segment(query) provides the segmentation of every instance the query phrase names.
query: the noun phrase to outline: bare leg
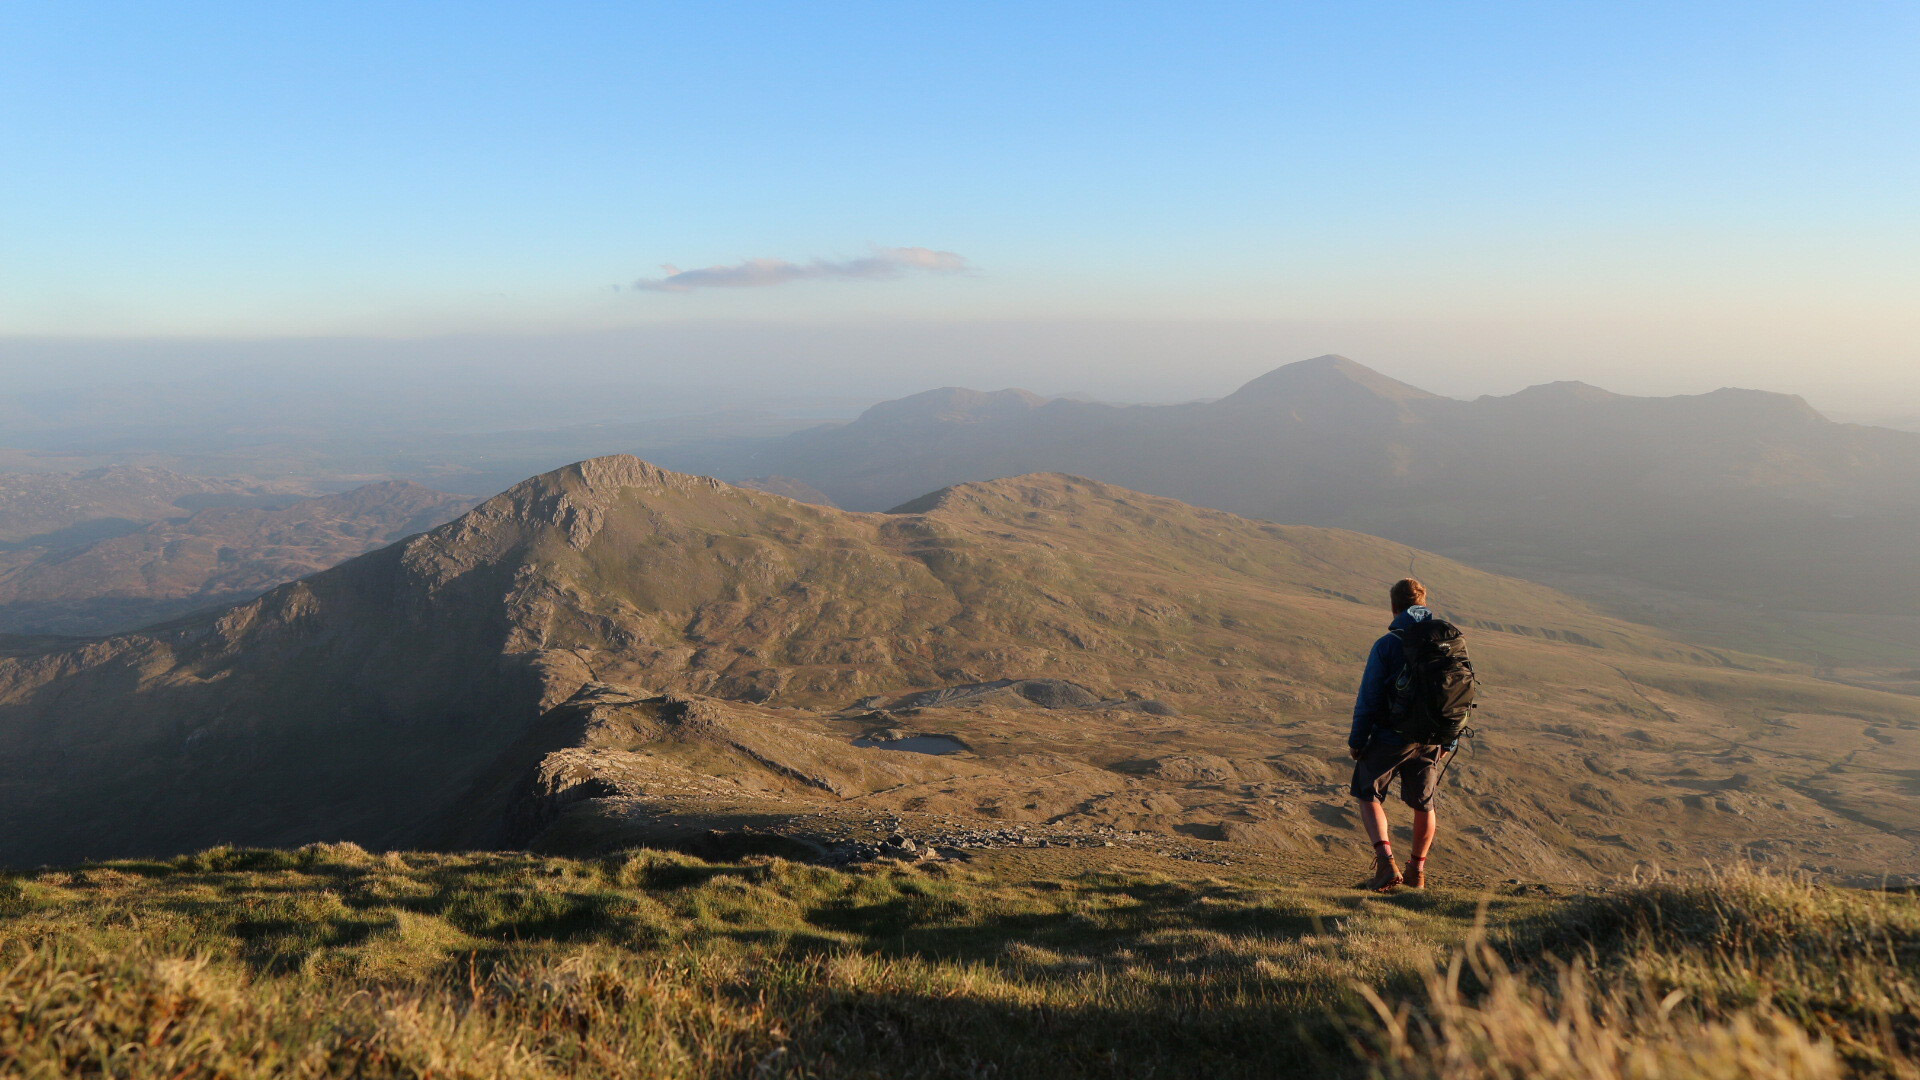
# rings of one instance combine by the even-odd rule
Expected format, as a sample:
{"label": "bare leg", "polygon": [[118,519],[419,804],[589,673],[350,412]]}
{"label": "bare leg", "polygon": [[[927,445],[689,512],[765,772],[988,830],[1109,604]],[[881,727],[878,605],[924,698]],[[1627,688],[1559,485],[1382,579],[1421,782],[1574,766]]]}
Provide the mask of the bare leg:
{"label": "bare leg", "polygon": [[1382,802],[1375,800],[1361,802],[1361,816],[1370,841],[1376,844],[1384,840],[1390,840],[1390,828]]}
{"label": "bare leg", "polygon": [[[1413,821],[1413,838],[1411,856],[1416,859],[1424,859],[1428,854],[1437,833],[1437,811],[1431,809],[1423,811],[1415,811]],[[1379,814],[1384,822],[1384,811]],[[1376,811],[1380,809],[1379,804],[1375,804]]]}

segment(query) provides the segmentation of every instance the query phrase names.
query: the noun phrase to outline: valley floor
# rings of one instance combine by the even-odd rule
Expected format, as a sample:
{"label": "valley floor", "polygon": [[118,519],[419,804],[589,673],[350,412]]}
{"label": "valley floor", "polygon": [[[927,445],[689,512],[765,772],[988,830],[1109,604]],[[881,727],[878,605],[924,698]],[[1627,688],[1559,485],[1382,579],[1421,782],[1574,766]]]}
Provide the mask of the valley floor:
{"label": "valley floor", "polygon": [[217,849],[168,861],[124,861],[0,878],[0,1075],[155,1077],[1111,1077],[1321,1076],[1615,1078],[1920,1077],[1920,897],[1744,874],[1558,896],[1508,886],[1375,896],[1319,881],[1122,852],[1050,862],[1041,852],[984,852],[969,860],[825,868],[768,857],[719,862],[641,849],[589,861],[514,854],[370,854],[350,845],[316,845],[295,851]]}

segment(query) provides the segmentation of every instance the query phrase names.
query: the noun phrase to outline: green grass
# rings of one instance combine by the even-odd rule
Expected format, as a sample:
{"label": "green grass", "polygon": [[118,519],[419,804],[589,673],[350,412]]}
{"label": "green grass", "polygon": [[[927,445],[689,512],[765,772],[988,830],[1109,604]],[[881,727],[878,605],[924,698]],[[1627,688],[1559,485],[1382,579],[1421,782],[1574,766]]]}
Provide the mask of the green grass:
{"label": "green grass", "polygon": [[[1881,1076],[1913,1076],[1920,906],[1912,898],[1839,893],[1778,879],[1745,878],[1710,889],[1669,884],[1575,902],[1444,892],[1381,897],[1250,879],[1182,878],[1131,869],[1048,878],[943,865],[830,870],[768,858],[721,864],[644,850],[593,862],[514,855],[371,855],[345,844],[290,852],[219,849],[167,862],[121,862],[0,879],[0,1075],[154,1077],[1275,1076],[1823,1076],[1842,1066]],[[1656,1049],[1736,1044],[1810,1065],[1799,1072],[1631,1070],[1596,1050],[1600,1071],[1554,1070],[1549,1052],[1591,1028]],[[1532,1053],[1527,1072],[1502,1071],[1500,1057]]]}

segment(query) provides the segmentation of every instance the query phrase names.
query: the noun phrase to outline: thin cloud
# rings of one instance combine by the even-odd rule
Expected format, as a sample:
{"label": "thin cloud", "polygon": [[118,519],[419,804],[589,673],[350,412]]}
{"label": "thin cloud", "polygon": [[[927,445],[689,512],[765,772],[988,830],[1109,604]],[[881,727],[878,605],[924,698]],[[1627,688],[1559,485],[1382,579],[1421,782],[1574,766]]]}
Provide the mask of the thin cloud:
{"label": "thin cloud", "polygon": [[775,258],[750,259],[736,264],[684,270],[671,265],[663,266],[664,277],[637,279],[630,287],[636,291],[681,292],[702,288],[771,286],[807,279],[872,280],[896,278],[911,272],[946,274],[968,273],[972,268],[966,259],[956,253],[919,247],[878,248],[868,257],[837,261],[815,259],[803,264]]}

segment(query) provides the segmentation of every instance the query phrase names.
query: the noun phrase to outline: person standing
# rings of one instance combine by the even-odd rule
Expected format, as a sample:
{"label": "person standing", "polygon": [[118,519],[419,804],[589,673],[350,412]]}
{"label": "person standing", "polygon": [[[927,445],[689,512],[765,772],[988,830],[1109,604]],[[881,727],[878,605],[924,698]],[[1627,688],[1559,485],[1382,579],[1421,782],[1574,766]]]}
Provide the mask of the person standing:
{"label": "person standing", "polygon": [[[1398,887],[1425,888],[1427,858],[1437,833],[1438,821],[1433,805],[1446,759],[1457,748],[1467,710],[1473,707],[1474,677],[1459,631],[1426,608],[1427,589],[1419,580],[1408,578],[1395,582],[1388,593],[1393,614],[1388,633],[1377,640],[1370,651],[1355,704],[1348,742],[1355,763],[1351,793],[1360,803],[1362,819],[1375,856],[1374,872],[1364,887],[1384,893]],[[1396,777],[1400,785],[1400,797],[1413,811],[1412,845],[1404,875],[1395,861],[1384,800]]]}

